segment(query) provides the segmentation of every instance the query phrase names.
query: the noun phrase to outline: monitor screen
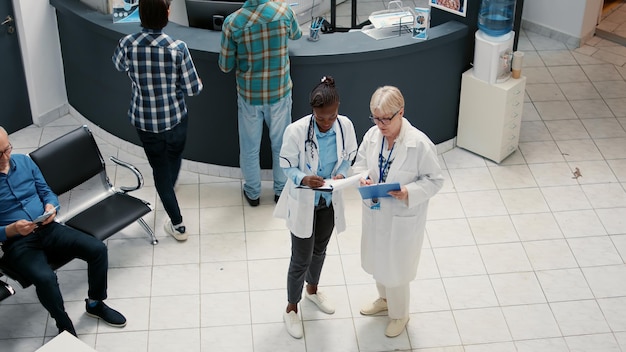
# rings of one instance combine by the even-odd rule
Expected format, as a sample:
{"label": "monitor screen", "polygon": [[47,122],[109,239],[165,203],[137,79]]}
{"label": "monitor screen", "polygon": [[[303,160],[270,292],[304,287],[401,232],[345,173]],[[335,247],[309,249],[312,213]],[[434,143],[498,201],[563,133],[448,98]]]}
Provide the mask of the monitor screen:
{"label": "monitor screen", "polygon": [[243,5],[244,1],[240,0],[185,0],[189,25],[191,27],[201,28],[219,31],[221,29],[223,21],[228,15],[239,9]]}

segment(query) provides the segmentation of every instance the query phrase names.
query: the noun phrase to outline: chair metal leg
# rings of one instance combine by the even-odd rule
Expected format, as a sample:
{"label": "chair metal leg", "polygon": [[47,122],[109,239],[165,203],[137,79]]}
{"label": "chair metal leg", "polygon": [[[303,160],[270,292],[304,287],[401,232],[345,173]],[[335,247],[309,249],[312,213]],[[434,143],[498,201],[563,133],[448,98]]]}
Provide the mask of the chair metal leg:
{"label": "chair metal leg", "polygon": [[154,232],[151,228],[145,221],[143,218],[141,218],[137,220],[139,223],[150,236],[150,240],[152,245],[154,245],[158,244],[158,240],[156,237]]}

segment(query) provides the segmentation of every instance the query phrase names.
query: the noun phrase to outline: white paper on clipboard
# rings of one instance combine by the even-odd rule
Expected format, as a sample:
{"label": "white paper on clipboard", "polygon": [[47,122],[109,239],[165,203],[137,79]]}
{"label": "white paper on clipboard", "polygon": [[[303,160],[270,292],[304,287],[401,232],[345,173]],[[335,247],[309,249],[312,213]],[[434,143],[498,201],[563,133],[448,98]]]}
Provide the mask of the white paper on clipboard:
{"label": "white paper on clipboard", "polygon": [[352,185],[357,184],[362,176],[361,174],[357,174],[344,179],[325,179],[324,185],[318,188],[311,188],[307,186],[300,185],[295,188],[308,189],[323,192],[332,192],[338,190],[344,189]]}

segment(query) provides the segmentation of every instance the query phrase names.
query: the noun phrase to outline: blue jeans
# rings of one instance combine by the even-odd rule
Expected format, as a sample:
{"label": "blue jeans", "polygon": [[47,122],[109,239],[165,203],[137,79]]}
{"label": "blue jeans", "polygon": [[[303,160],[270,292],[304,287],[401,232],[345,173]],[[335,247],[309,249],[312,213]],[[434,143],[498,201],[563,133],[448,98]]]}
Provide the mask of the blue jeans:
{"label": "blue jeans", "polygon": [[65,310],[62,295],[58,284],[57,277],[47,261],[66,260],[76,258],[86,261],[88,265],[88,298],[99,300],[107,299],[107,287],[108,253],[106,245],[101,241],[85,233],[57,223],[53,222],[38,229],[29,235],[6,241],[3,246],[4,258],[17,272],[35,285],[37,295],[41,303],[55,321],[59,331],[65,330],[74,331],[72,323]]}
{"label": "blue jeans", "polygon": [[276,195],[280,195],[287,179],[280,166],[279,157],[284,131],[291,121],[292,98],[290,93],[274,104],[266,105],[251,105],[238,95],[238,124],[240,155],[240,166],[244,181],[244,191],[250,199],[259,199],[261,191],[260,148],[263,130],[263,121],[267,124],[271,142],[274,191]]}
{"label": "blue jeans", "polygon": [[180,224],[183,220],[175,192],[174,187],[180,171],[182,160],[182,155],[186,142],[188,126],[188,118],[184,118],[180,123],[170,130],[158,133],[147,132],[137,129],[138,135],[141,141],[148,160],[152,168],[155,185],[158,194],[169,217],[174,225]]}
{"label": "blue jeans", "polygon": [[326,250],[334,228],[334,210],[332,205],[329,207],[316,207],[313,228],[311,237],[307,238],[300,238],[291,234],[292,251],[288,272],[287,287],[289,303],[296,304],[301,300],[303,287],[305,281],[312,285],[318,285],[326,254]]}

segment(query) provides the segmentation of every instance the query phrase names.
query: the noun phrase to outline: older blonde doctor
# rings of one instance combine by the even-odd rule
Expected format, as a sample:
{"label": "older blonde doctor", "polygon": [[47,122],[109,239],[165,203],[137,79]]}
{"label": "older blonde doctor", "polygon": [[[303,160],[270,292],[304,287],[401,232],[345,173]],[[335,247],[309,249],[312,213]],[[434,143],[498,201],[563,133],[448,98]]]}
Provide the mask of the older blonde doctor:
{"label": "older blonde doctor", "polygon": [[290,124],[285,131],[280,156],[280,164],[287,177],[287,183],[281,195],[273,215],[287,220],[287,226],[291,233],[292,250],[287,282],[288,304],[282,316],[288,333],[295,338],[301,338],[303,334],[302,324],[298,313],[298,304],[301,299],[305,279],[307,283],[305,297],[317,305],[320,310],[328,314],[333,314],[335,309],[328,299],[317,289],[329,241],[334,227],[340,232],[346,229],[341,191],[327,192],[315,191],[325,184],[324,179],[337,179],[346,178],[357,148],[356,136],[352,122],[346,117],[338,114],[339,98],[333,78],[326,76],[312,91],[310,97],[312,113]]}
{"label": "older blonde doctor", "polygon": [[356,161],[353,167],[354,172],[366,175],[361,181],[362,185],[366,184],[399,182],[402,190],[389,192],[392,197],[364,200],[362,208],[362,226],[361,257],[363,269],[374,277],[380,298],[362,308],[360,312],[364,315],[371,315],[387,311],[390,320],[385,331],[385,336],[392,337],[400,335],[404,330],[409,319],[409,284],[416,276],[424,234],[429,199],[441,189],[444,181],[437,157],[435,146],[427,136],[412,125],[404,117],[404,98],[399,90],[392,86],[383,86],[375,91],[370,102],[371,120],[375,125],[367,131],[359,148]]}

